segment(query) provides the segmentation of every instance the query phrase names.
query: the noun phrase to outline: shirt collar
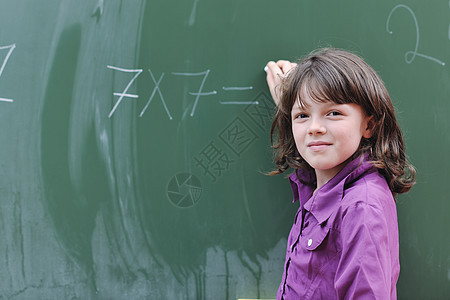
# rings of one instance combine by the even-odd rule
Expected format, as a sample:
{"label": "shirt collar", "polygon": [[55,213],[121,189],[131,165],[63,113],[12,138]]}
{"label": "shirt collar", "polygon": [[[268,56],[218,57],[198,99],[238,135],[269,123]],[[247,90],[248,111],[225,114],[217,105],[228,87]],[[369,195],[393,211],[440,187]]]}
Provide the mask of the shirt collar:
{"label": "shirt collar", "polygon": [[300,201],[300,205],[306,210],[312,213],[317,220],[321,224],[329,218],[343,196],[345,186],[357,180],[362,175],[371,169],[376,170],[374,166],[369,161],[367,153],[357,157],[351,161],[330,180],[313,194],[315,186],[315,175],[313,170],[298,169],[289,177],[294,196],[293,202]]}

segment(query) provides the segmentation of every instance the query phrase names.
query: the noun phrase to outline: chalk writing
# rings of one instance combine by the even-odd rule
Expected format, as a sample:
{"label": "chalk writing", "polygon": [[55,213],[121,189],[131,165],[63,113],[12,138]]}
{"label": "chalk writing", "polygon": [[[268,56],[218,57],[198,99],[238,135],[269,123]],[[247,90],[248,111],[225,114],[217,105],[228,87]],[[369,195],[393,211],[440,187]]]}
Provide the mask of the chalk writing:
{"label": "chalk writing", "polygon": [[134,76],[125,88],[122,93],[118,93],[116,92],[112,94],[115,96],[119,96],[119,98],[111,111],[108,116],[110,119],[112,115],[113,115],[117,108],[119,104],[120,104],[124,97],[133,98],[138,98],[138,95],[134,94],[127,94],[128,90],[133,83],[142,72],[144,70],[140,69],[126,69],[108,65],[107,68],[123,72],[130,73],[136,73]]}
{"label": "chalk writing", "polygon": [[253,88],[252,86],[240,87],[227,87],[223,86],[222,89],[226,91],[239,91],[248,90],[252,90]]}
{"label": "chalk writing", "polygon": [[[258,101],[220,101],[220,104],[227,105],[257,105],[259,104]],[[223,86],[222,89],[225,91],[241,91],[252,90],[253,88],[253,86],[234,87],[227,87]]]}
{"label": "chalk writing", "polygon": [[170,120],[172,120],[172,117],[167,106],[159,87],[160,84],[164,76],[164,72],[163,72],[157,82],[150,68],[148,70],[153,81],[155,85],[155,86],[151,95],[148,102],[147,103],[144,108],[141,112],[139,116],[142,117],[151,102],[157,91],[159,95],[167,114]]}
{"label": "chalk writing", "polygon": [[229,105],[257,105],[260,103],[257,101],[243,101],[245,102],[237,101],[220,101],[220,104]]}
{"label": "chalk writing", "polygon": [[98,22],[100,18],[103,14],[104,8],[104,0],[98,0],[96,5],[93,11],[92,12],[91,16],[97,18],[97,22]]}
{"label": "chalk writing", "polygon": [[402,8],[406,9],[411,15],[413,19],[415,26],[416,34],[416,38],[415,47],[413,51],[407,51],[405,54],[405,61],[409,64],[413,62],[416,56],[418,56],[435,62],[445,67],[445,63],[438,59],[418,52],[420,36],[419,31],[419,27],[417,19],[415,15],[415,14],[411,8],[405,5],[401,4],[399,4],[392,9],[387,19],[386,26],[386,30],[389,34],[393,34],[389,27],[391,18],[394,12],[399,9]]}
{"label": "chalk writing", "polygon": [[188,21],[189,26],[190,26],[194,25],[196,17],[196,13],[197,9],[198,0],[194,0],[194,2],[192,10],[190,15],[189,22]]}
{"label": "chalk writing", "polygon": [[207,71],[196,73],[186,73],[172,72],[173,75],[182,76],[204,76],[203,78],[200,86],[198,92],[194,93],[195,92],[189,92],[190,95],[192,95],[196,96],[192,110],[190,114],[191,117],[193,117],[195,113],[196,108],[198,104],[199,98],[201,96],[205,96],[217,94],[217,91],[203,92],[203,88],[206,80],[210,72],[210,70],[205,70]]}
{"label": "chalk writing", "polygon": [[[192,107],[190,110],[190,116],[194,117],[201,96],[217,95],[217,90],[207,91],[203,91],[207,79],[211,71],[209,69],[202,72],[189,73],[179,72],[170,72],[171,75],[178,76],[185,76],[190,77],[201,76],[202,78],[201,82],[197,91],[195,92],[190,91],[188,94],[195,97]],[[124,98],[131,98],[135,99],[139,98],[139,95],[127,92],[143,71],[143,69],[129,69],[108,65],[107,68],[117,71],[127,73],[135,73],[132,79],[128,83],[122,92],[114,92],[113,95],[119,97],[110,112],[108,117],[111,118]],[[153,90],[147,102],[141,111],[138,117],[142,117],[147,111],[156,94],[158,94],[169,120],[174,120],[161,90],[161,83],[165,77],[166,72],[162,72],[157,80],[152,70],[148,67],[148,72],[154,85]],[[253,90],[253,86],[222,86],[222,90],[226,92],[243,92]],[[219,104],[232,105],[259,105],[260,101],[220,101]],[[187,110],[182,114],[184,115],[188,112]]]}
{"label": "chalk writing", "polygon": [[[0,77],[2,75],[6,65],[10,57],[16,46],[15,44],[11,44],[13,45],[4,46],[0,47],[0,50],[7,49],[9,49],[7,55],[6,55],[4,60],[0,69]],[[9,103],[13,102],[13,99],[5,98],[0,98],[0,101],[5,102],[9,102]]]}

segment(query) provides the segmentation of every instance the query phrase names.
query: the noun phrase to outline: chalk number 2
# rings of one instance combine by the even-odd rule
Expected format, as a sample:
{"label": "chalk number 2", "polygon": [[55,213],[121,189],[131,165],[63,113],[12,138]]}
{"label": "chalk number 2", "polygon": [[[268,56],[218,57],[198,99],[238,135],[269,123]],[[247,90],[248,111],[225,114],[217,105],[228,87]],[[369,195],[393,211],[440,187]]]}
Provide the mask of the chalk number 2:
{"label": "chalk number 2", "polygon": [[419,32],[419,27],[417,19],[415,15],[415,14],[411,8],[405,5],[401,4],[399,4],[392,9],[387,19],[386,26],[386,30],[389,34],[393,34],[389,27],[390,27],[390,21],[393,14],[399,9],[406,9],[411,15],[414,21],[416,33],[416,38],[415,47],[413,51],[407,51],[405,54],[405,61],[409,64],[413,62],[416,57],[417,56],[433,61],[443,66],[445,66],[445,62],[442,61],[436,58],[418,52],[420,35]]}

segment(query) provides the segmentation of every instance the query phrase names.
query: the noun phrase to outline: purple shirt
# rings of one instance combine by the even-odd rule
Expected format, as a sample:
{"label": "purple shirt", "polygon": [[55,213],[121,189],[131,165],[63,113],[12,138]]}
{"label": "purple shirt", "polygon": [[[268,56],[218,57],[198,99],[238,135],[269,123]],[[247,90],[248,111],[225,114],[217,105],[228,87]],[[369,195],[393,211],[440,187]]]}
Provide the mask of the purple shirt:
{"label": "purple shirt", "polygon": [[304,170],[298,170],[289,177],[294,195],[294,202],[300,200],[300,206],[288,239],[286,258],[282,280],[277,295],[277,299],[396,299],[396,285],[400,269],[397,216],[395,202],[384,177],[367,160],[367,155],[350,162],[333,178],[313,194],[314,187],[303,183],[314,181],[315,173]]}

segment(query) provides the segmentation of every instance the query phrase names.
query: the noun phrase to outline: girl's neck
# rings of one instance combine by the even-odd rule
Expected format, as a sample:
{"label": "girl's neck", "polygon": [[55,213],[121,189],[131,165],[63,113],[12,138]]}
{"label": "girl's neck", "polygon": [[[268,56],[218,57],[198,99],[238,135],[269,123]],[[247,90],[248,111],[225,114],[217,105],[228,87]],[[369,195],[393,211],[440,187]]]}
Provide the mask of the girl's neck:
{"label": "girl's neck", "polygon": [[343,163],[331,169],[323,170],[315,170],[316,178],[317,185],[315,190],[314,193],[318,190],[336,175],[345,166],[348,162],[348,160]]}

